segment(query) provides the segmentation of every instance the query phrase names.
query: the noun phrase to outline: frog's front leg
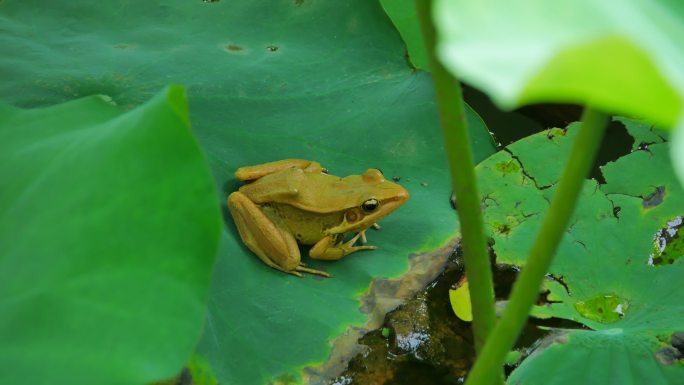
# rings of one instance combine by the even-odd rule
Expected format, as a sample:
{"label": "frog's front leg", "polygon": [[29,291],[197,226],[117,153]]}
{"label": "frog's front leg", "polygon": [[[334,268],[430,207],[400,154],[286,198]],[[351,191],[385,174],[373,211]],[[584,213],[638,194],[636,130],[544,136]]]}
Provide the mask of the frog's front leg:
{"label": "frog's front leg", "polygon": [[247,247],[253,252],[267,265],[278,270],[301,277],[303,272],[329,277],[328,273],[321,271],[307,268],[302,264],[298,245],[292,234],[276,225],[272,220],[265,215],[263,211],[244,194],[240,192],[232,192],[228,198],[228,206],[241,238]]}
{"label": "frog's front leg", "polygon": [[[363,230],[359,233],[360,235],[362,245],[367,243],[367,239],[365,233],[367,229],[365,230]],[[376,230],[380,230],[381,228],[379,224],[375,223],[373,223],[370,227]]]}
{"label": "frog's front leg", "polygon": [[373,250],[378,248],[375,246],[354,246],[354,245],[363,232],[360,232],[350,240],[346,242],[340,242],[338,238],[333,235],[329,235],[323,238],[312,247],[309,252],[309,256],[314,259],[329,260],[338,260],[354,252],[364,250]]}

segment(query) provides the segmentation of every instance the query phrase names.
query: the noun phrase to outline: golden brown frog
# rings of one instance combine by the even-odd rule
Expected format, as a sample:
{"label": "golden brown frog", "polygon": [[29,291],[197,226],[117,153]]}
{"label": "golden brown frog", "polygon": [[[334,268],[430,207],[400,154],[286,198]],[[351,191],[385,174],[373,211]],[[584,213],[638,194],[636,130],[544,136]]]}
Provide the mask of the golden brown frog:
{"label": "golden brown frog", "polygon": [[[301,261],[298,244],[313,245],[309,253],[310,258],[326,260],[338,260],[351,253],[362,250],[373,250],[375,246],[354,246],[360,237],[365,243],[365,231],[379,220],[399,207],[409,198],[409,193],[402,187],[386,180],[378,169],[369,169],[361,175],[353,175],[342,178],[328,174],[319,163],[305,160],[289,159],[259,165],[239,168],[235,174],[238,180],[249,182],[228,197],[228,206],[244,243],[268,266],[301,277],[303,272],[329,277],[328,273],[308,268]],[[345,234],[358,233],[345,243]]]}

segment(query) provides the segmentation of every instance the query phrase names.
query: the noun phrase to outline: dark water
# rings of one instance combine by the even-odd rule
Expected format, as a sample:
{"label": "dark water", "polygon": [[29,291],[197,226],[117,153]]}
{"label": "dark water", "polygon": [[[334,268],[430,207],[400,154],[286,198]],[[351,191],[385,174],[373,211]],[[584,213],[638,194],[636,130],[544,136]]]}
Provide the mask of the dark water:
{"label": "dark water", "polygon": [[[451,286],[463,276],[463,268],[458,252],[451,256],[443,273],[433,282],[404,305],[387,315],[382,328],[366,334],[359,342],[368,348],[353,358],[345,372],[330,383],[335,385],[354,384],[449,384],[461,384],[473,362],[474,352],[470,323],[462,321],[454,315],[450,305],[448,292]],[[494,267],[495,288],[497,299],[502,300],[508,296],[517,272],[514,268]],[[537,325],[529,323],[516,345],[524,352],[547,333]]]}

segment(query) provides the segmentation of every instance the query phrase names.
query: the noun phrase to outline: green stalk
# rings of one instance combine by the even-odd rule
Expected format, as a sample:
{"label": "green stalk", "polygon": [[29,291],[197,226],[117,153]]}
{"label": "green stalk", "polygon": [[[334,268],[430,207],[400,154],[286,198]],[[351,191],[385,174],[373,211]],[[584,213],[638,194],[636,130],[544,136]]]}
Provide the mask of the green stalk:
{"label": "green stalk", "polygon": [[571,150],[570,157],[559,182],[557,190],[531,251],[526,264],[515,282],[507,308],[488,339],[466,381],[465,385],[489,385],[494,382],[507,354],[513,346],[527,319],[530,309],[538,298],[540,285],[550,265],[558,245],[566,229],[577,202],[580,192],[594,160],[608,121],[608,116],[587,107],[583,113],[581,128]]}
{"label": "green stalk", "polygon": [[[457,198],[458,206],[458,214],[461,226],[462,244],[467,278],[468,278],[473,317],[473,332],[476,352],[479,352],[493,327],[496,320],[494,308],[494,294],[490,261],[488,256],[481,209],[481,202],[475,176],[475,165],[466,124],[464,105],[459,82],[437,60],[435,52],[435,30],[431,20],[431,0],[416,0],[417,9],[435,88],[437,104],[450,168],[453,189]],[[495,370],[496,374],[502,370]]]}

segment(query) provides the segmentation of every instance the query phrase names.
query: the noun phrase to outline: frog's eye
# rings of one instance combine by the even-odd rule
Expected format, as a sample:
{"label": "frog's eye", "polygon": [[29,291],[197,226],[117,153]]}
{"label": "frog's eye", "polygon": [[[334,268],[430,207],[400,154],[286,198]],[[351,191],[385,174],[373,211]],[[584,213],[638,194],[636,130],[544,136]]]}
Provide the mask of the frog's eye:
{"label": "frog's eye", "polygon": [[362,206],[363,210],[368,213],[375,211],[379,206],[379,203],[377,199],[372,198],[367,200],[362,204]]}

